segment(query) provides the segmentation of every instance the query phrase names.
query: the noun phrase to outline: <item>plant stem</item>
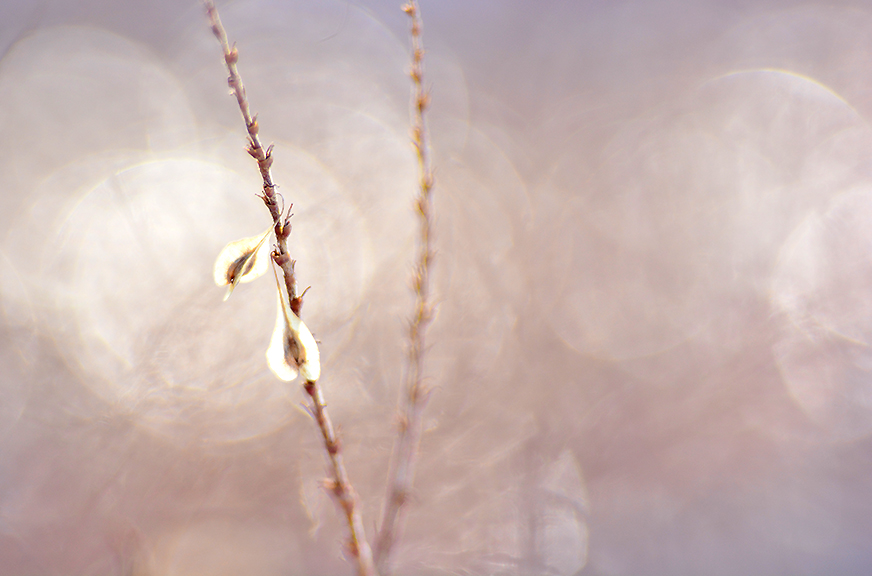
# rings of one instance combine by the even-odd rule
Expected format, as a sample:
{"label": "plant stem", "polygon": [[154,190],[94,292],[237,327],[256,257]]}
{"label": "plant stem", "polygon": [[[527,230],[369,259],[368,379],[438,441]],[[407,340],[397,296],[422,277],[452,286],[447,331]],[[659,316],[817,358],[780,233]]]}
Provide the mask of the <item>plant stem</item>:
{"label": "plant stem", "polygon": [[[295,261],[290,258],[287,248],[287,242],[291,229],[288,216],[283,219],[281,211],[276,201],[275,186],[271,178],[272,146],[264,149],[258,137],[259,128],[256,117],[251,114],[243,83],[237,69],[238,53],[235,47],[231,47],[215,6],[212,0],[204,0],[212,30],[222,47],[225,63],[229,74],[228,83],[235,96],[248,132],[248,152],[257,162],[263,181],[263,199],[275,224],[275,231],[278,247],[272,257],[283,272],[290,306],[295,314],[300,315],[303,295],[297,296],[294,269]],[[312,400],[312,412],[318,424],[331,465],[332,478],[330,482],[330,489],[345,514],[350,532],[348,551],[356,561],[358,576],[376,576],[371,549],[366,539],[356,494],[344,466],[340,444],[328,414],[321,390],[315,381],[306,381],[303,387]]]}
{"label": "plant stem", "polygon": [[430,276],[433,257],[432,236],[433,223],[431,194],[434,182],[429,153],[429,145],[424,113],[429,104],[429,95],[425,92],[422,81],[423,65],[422,22],[416,0],[410,0],[402,9],[411,17],[412,61],[410,73],[413,83],[413,115],[412,142],[417,154],[419,173],[419,194],[415,204],[420,226],[418,259],[414,270],[413,285],[416,301],[409,332],[408,360],[401,399],[402,413],[388,484],[388,492],[375,550],[376,565],[380,573],[388,574],[390,570],[391,554],[401,536],[404,507],[408,500],[414,478],[416,456],[422,432],[423,413],[431,392],[422,384],[426,330],[433,317],[430,299]]}
{"label": "plant stem", "polygon": [[359,576],[374,576],[376,572],[374,567],[371,549],[365,538],[363,524],[359,509],[357,496],[349,480],[343,461],[341,450],[341,444],[337,438],[326,408],[321,391],[316,382],[308,381],[303,385],[306,391],[312,399],[313,413],[321,431],[325,446],[332,465],[333,478],[330,483],[329,488],[345,513],[350,530],[349,553],[357,559]]}
{"label": "plant stem", "polygon": [[276,199],[275,187],[271,175],[271,167],[273,162],[272,147],[264,148],[259,139],[259,127],[256,116],[251,114],[243,83],[237,69],[238,53],[235,45],[231,47],[213,0],[204,0],[212,31],[219,42],[223,51],[225,64],[229,74],[228,83],[236,99],[248,133],[248,142],[247,151],[257,162],[263,183],[263,193],[262,198],[269,211],[275,226],[275,232],[278,248],[274,259],[283,272],[292,310],[299,316],[302,303],[302,299],[297,297],[294,267],[295,263],[289,256],[287,242],[291,229],[288,218],[282,219],[282,214]]}

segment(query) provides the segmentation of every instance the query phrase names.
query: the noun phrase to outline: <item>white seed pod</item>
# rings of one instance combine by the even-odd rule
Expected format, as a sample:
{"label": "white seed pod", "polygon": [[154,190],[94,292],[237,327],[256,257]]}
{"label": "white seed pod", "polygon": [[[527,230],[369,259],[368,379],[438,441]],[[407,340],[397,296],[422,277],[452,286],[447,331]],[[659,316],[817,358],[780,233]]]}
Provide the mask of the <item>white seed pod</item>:
{"label": "white seed pod", "polygon": [[307,381],[317,381],[320,376],[320,355],[316,341],[306,325],[290,308],[284,297],[284,293],[276,275],[278,294],[278,309],[276,323],[266,355],[267,363],[269,367],[277,377],[284,381],[291,381],[295,379],[298,373]]}
{"label": "white seed pod", "polygon": [[266,273],[270,259],[266,253],[267,245],[265,241],[273,229],[271,226],[266,232],[261,235],[245,238],[228,243],[219,253],[214,266],[214,280],[217,286],[229,285],[224,300],[226,301],[238,283],[252,281]]}

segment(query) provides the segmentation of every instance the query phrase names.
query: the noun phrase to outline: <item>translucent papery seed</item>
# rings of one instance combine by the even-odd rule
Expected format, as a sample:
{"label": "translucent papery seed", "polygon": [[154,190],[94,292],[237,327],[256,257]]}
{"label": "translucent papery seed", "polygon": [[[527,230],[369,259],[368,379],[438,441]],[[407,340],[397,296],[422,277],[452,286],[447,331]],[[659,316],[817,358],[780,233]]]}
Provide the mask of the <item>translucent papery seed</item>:
{"label": "translucent papery seed", "polygon": [[267,364],[274,374],[280,379],[288,382],[294,380],[298,374],[298,367],[294,351],[289,349],[288,342],[295,342],[290,334],[290,329],[283,306],[283,300],[279,292],[278,297],[278,310],[275,327],[266,354]]}
{"label": "translucent papery seed", "polygon": [[316,381],[320,376],[320,356],[317,343],[306,325],[290,308],[284,297],[283,291],[276,274],[276,281],[278,293],[278,309],[276,323],[266,355],[268,365],[275,375],[285,381],[290,381],[296,378],[298,373],[308,381]]}
{"label": "translucent papery seed", "polygon": [[263,275],[268,267],[269,259],[265,249],[267,246],[265,242],[273,228],[269,228],[266,232],[261,235],[245,238],[228,243],[221,251],[216,259],[213,272],[216,285],[221,286],[227,285],[228,289],[225,300],[229,297],[236,285],[241,282],[249,282]]}

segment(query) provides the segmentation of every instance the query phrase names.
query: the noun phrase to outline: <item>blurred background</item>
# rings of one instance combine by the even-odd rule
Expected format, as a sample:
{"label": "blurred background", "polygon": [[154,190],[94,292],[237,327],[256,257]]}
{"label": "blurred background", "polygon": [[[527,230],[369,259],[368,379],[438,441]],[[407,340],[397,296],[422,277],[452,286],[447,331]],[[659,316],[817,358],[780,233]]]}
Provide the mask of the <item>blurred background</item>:
{"label": "blurred background", "polygon": [[[863,2],[709,1],[423,1],[426,83],[431,86],[438,258],[434,278],[439,311],[429,336],[428,382],[434,387],[397,574],[689,575],[868,574],[872,568],[872,131],[872,5]],[[353,573],[342,552],[346,529],[321,485],[327,469],[317,429],[303,409],[300,385],[277,382],[263,360],[276,315],[273,279],[240,286],[227,303],[210,277],[214,258],[228,241],[260,233],[270,224],[219,50],[197,1],[3,0],[0,14],[0,575],[316,575]],[[409,140],[408,22],[397,0],[240,0],[218,4],[228,35],[239,43],[241,72],[265,142],[275,142],[274,176],[284,201],[295,206],[291,247],[306,296],[304,318],[321,343],[323,385],[372,537],[383,499],[412,301],[408,278],[414,257],[416,166]]]}

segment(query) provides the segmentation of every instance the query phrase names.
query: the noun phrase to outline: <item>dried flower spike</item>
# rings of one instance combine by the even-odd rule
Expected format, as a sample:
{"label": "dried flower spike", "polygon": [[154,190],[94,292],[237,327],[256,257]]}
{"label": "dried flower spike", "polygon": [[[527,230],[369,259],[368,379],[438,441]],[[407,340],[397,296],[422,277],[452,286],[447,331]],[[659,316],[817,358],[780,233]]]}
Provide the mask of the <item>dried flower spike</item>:
{"label": "dried flower spike", "polygon": [[276,281],[278,293],[278,310],[276,323],[266,355],[268,365],[275,375],[283,381],[293,381],[297,376],[298,372],[306,381],[315,382],[320,376],[320,356],[318,347],[313,336],[303,321],[293,312],[285,299],[283,290],[276,274]]}
{"label": "dried flower spike", "polygon": [[261,235],[242,239],[228,243],[219,254],[214,265],[214,279],[217,286],[229,285],[224,298],[225,302],[229,297],[238,283],[252,281],[266,273],[269,259],[265,251],[266,246],[265,241],[273,229],[271,226],[266,232]]}

